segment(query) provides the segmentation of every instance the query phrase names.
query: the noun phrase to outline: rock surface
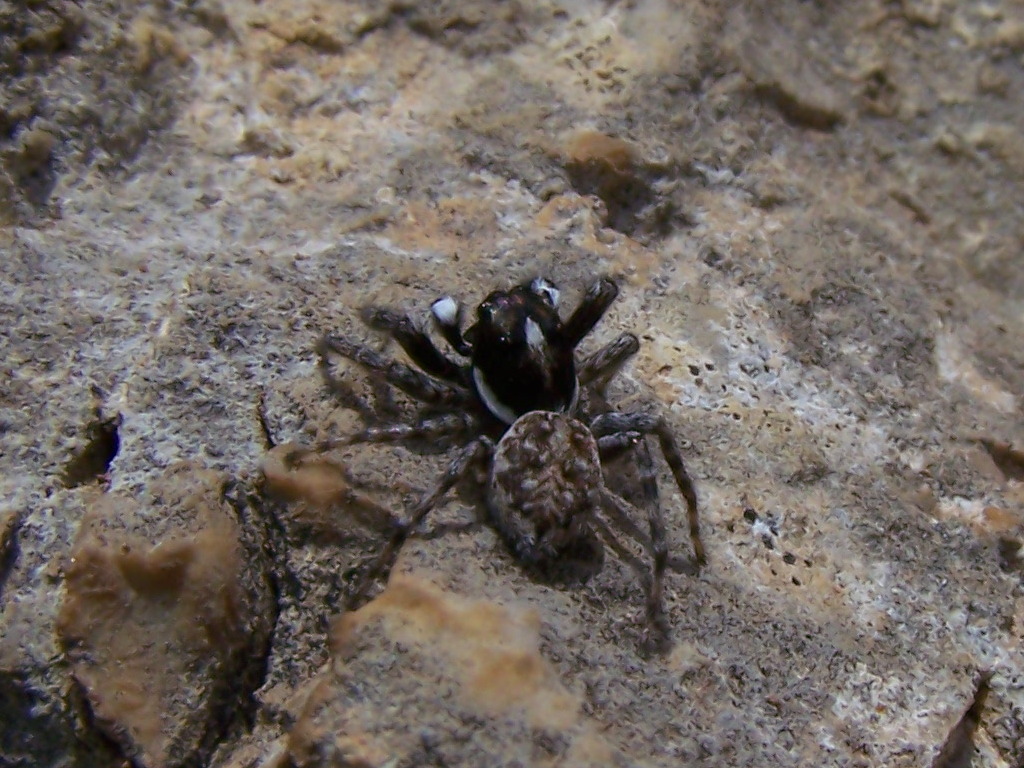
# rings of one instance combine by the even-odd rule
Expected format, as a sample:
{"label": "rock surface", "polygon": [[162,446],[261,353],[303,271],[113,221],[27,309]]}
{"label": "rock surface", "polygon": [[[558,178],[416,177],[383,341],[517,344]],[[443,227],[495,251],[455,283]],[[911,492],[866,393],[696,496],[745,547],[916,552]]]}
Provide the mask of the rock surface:
{"label": "rock surface", "polygon": [[[182,4],[46,1],[0,7],[0,312],[4,321],[0,456],[0,764],[43,766],[342,765],[565,765],[1020,766],[1024,757],[1024,418],[1023,144],[1024,18],[1014,2],[691,3],[262,1],[204,0]],[[587,584],[560,588],[530,578],[479,523],[474,495],[461,488],[404,547],[392,582],[373,603],[337,619],[365,561],[380,550],[386,519],[435,483],[449,456],[417,447],[349,446],[295,467],[287,451],[357,429],[361,418],[324,390],[312,348],[324,331],[346,335],[400,357],[358,319],[366,303],[399,307],[426,325],[428,304],[447,293],[474,307],[489,291],[539,273],[558,283],[571,307],[598,273],[618,277],[622,295],[581,351],[632,330],[643,348],[608,394],[618,409],[659,409],[678,436],[698,491],[709,564],[698,576],[670,574],[665,597],[674,648],[664,657],[642,654],[643,593],[632,570],[612,556]],[[662,466],[662,499],[674,553],[688,553],[685,507]],[[116,699],[128,684],[152,696],[130,716]],[[371,389],[354,370],[340,369],[360,390]],[[223,643],[197,629],[221,627]]]}
{"label": "rock surface", "polygon": [[[378,598],[360,610],[344,615],[331,631],[332,664],[306,691],[305,704],[289,736],[288,751],[296,765],[380,765],[390,761],[408,765],[466,761],[491,765],[528,765],[550,763],[577,766],[629,765],[628,761],[615,753],[600,732],[600,724],[581,715],[581,695],[564,687],[555,668],[540,654],[537,615],[531,610],[505,608],[492,602],[465,600],[406,576],[396,575]],[[410,720],[394,719],[392,712],[406,713]],[[438,702],[428,709],[421,706],[425,700]]]}
{"label": "rock surface", "polygon": [[159,766],[204,762],[237,711],[252,707],[247,693],[262,676],[275,613],[269,565],[259,548],[244,552],[241,525],[254,522],[240,517],[227,501],[226,479],[216,472],[181,463],[150,483],[142,500],[112,490],[95,499],[82,521],[65,574],[66,592],[56,626],[74,677],[85,693],[97,726],[139,764]]}

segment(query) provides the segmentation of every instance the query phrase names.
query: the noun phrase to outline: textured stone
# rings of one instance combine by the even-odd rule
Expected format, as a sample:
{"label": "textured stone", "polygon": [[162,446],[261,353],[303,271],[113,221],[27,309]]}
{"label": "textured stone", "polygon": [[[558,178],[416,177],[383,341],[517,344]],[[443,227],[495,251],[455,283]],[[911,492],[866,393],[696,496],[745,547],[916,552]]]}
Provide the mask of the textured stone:
{"label": "textured stone", "polygon": [[87,698],[97,725],[140,765],[160,768],[206,761],[213,746],[246,703],[258,676],[275,616],[268,583],[257,552],[244,552],[237,518],[224,498],[224,477],[183,464],[151,484],[142,501],[115,492],[97,497],[82,522],[65,575],[66,595],[56,624],[74,676]]}
{"label": "textured stone", "polygon": [[[0,377],[0,762],[33,766],[102,765],[151,759],[125,723],[114,729],[104,685],[116,680],[62,642],[57,615],[86,562],[132,607],[123,624],[139,635],[152,605],[121,578],[122,544],[138,555],[142,576],[176,546],[204,553],[198,526],[164,518],[153,489],[171,498],[203,477],[222,477],[228,496],[201,491],[238,543],[241,599],[254,628],[278,620],[243,684],[195,711],[181,705],[197,678],[139,680],[161,696],[160,717],[196,765],[284,765],[293,747],[332,743],[332,734],[294,731],[317,722],[310,691],[321,690],[325,718],[340,718],[350,701],[324,680],[387,662],[373,702],[375,738],[352,741],[365,759],[429,749],[453,766],[496,763],[487,739],[508,732],[539,765],[575,759],[589,733],[631,765],[925,766],[937,759],[990,673],[968,753],[976,765],[1018,765],[1024,741],[1022,409],[1022,233],[1020,11],[1007,2],[802,3],[442,3],[201,0],[180,5],[89,3],[10,3],[0,9],[0,256]],[[355,655],[332,657],[332,622],[381,545],[385,522],[434,485],[450,456],[430,446],[350,446],[288,466],[286,452],[359,429],[363,420],[325,391],[312,349],[321,333],[345,334],[399,358],[402,352],[360,323],[359,308],[371,302],[397,307],[428,328],[430,302],[447,293],[474,307],[489,291],[542,272],[557,282],[569,307],[598,273],[618,276],[622,294],[580,352],[631,330],[642,348],[608,393],[616,408],[660,410],[677,436],[697,488],[709,565],[698,577],[670,573],[664,595],[674,649],[662,658],[642,654],[643,595],[634,573],[611,555],[586,584],[561,588],[530,578],[502,548],[469,488],[458,488],[403,548],[394,578],[438,586],[424,602],[494,613],[545,671],[544,690],[567,692],[577,724],[531,743],[523,724],[546,705],[529,697],[510,722],[482,714],[491,735],[417,725],[476,706],[439,629],[400,649],[401,614],[421,622],[421,609],[384,598],[353,632]],[[685,507],[658,465],[671,550],[686,554]],[[400,711],[382,703],[417,658],[449,682],[450,699],[410,673]],[[63,635],[117,651],[114,634],[83,617]],[[365,375],[340,361],[334,371],[375,403]],[[152,619],[172,638],[194,637],[171,611]],[[629,464],[608,466],[608,483],[628,488]],[[417,409],[396,395],[396,418],[414,419]],[[71,564],[76,541],[89,556]]]}
{"label": "textured stone", "polygon": [[[581,714],[581,697],[562,686],[555,669],[539,653],[538,618],[533,610],[513,610],[483,601],[469,600],[445,593],[425,581],[398,575],[374,602],[337,620],[331,634],[333,663],[310,687],[304,708],[289,736],[289,753],[296,766],[418,764],[436,761],[512,766],[550,762],[568,766],[629,764],[601,736],[598,728]],[[414,722],[394,721],[390,712],[406,712]],[[425,711],[417,704],[427,698],[436,704]]]}

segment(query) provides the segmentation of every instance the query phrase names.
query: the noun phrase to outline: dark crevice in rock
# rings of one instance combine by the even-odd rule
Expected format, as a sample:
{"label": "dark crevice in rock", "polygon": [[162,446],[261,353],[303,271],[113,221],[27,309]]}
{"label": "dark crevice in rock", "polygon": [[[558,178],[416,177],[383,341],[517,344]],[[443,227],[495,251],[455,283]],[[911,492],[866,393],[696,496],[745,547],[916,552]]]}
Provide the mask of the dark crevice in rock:
{"label": "dark crevice in rock", "polygon": [[92,716],[82,691],[73,679],[61,698],[55,698],[46,679],[38,675],[39,670],[0,670],[0,766],[44,768],[131,765],[92,723]]}
{"label": "dark crevice in rock", "polygon": [[1016,539],[1008,537],[1000,537],[998,544],[999,566],[1005,573],[1024,573],[1024,559],[1022,549],[1024,543]]}
{"label": "dark crevice in rock", "polygon": [[0,531],[0,597],[4,596],[4,588],[16,562],[19,554],[18,535],[21,523],[21,515],[19,514],[13,517],[5,528]]}
{"label": "dark crevice in rock", "polygon": [[798,88],[786,83],[772,81],[756,84],[755,91],[759,96],[775,105],[787,121],[796,126],[826,131],[834,128],[843,120],[843,115],[839,108],[830,101],[821,103],[812,98],[807,98],[806,93]]}
{"label": "dark crevice in rock", "polygon": [[96,762],[79,762],[78,765],[118,765],[127,768],[137,768],[138,763],[125,753],[118,742],[96,723],[96,718],[88,699],[87,693],[81,682],[72,675],[71,685],[62,699],[67,712],[71,713],[78,723],[77,750],[80,756],[89,755]]}
{"label": "dark crevice in rock", "polygon": [[682,169],[644,159],[633,145],[627,141],[593,132],[582,132],[571,142],[564,167],[572,187],[581,195],[593,195],[600,199],[605,208],[604,225],[640,241],[664,238],[686,220],[671,195],[672,180],[681,175]]}
{"label": "dark crevice in rock", "polygon": [[121,415],[106,419],[99,418],[87,427],[88,440],[85,446],[78,451],[67,464],[62,475],[63,485],[68,488],[75,488],[103,478],[118,453],[120,446],[119,429],[121,422]]}
{"label": "dark crevice in rock", "polygon": [[267,450],[273,449],[276,444],[267,416],[265,400],[265,393],[260,393],[257,403],[256,411],[257,423],[259,428],[259,432],[263,440],[264,446]]}
{"label": "dark crevice in rock", "polygon": [[527,40],[527,32],[536,22],[528,5],[521,4],[515,0],[485,3],[466,1],[425,3],[397,0],[390,5],[390,13],[393,18],[401,20],[411,32],[468,58],[510,51]]}
{"label": "dark crevice in rock", "polygon": [[971,768],[973,762],[974,746],[973,737],[980,723],[983,708],[990,689],[991,672],[983,673],[977,684],[973,701],[948,736],[939,754],[932,764],[932,768]]}
{"label": "dark crevice in rock", "polygon": [[260,704],[255,695],[266,679],[273,639],[280,612],[280,591],[275,554],[279,543],[266,514],[262,512],[262,499],[242,482],[230,482],[225,490],[224,498],[236,514],[241,532],[240,544],[258,582],[252,586],[263,595],[264,608],[271,614],[259,626],[249,625],[249,642],[236,645],[220,681],[220,690],[214,691],[211,721],[200,754],[209,755],[239,727],[249,730],[253,729]]}
{"label": "dark crevice in rock", "polygon": [[1010,444],[981,438],[978,442],[984,447],[1006,480],[1024,480],[1024,451],[1016,449]]}
{"label": "dark crevice in rock", "polygon": [[278,514],[278,502],[266,493],[265,489],[259,488],[257,499],[253,501],[253,506],[258,512],[267,537],[267,556],[272,560],[274,593],[278,611],[280,611],[282,596],[289,596],[300,602],[306,592],[301,579],[288,565],[289,534],[286,526]]}

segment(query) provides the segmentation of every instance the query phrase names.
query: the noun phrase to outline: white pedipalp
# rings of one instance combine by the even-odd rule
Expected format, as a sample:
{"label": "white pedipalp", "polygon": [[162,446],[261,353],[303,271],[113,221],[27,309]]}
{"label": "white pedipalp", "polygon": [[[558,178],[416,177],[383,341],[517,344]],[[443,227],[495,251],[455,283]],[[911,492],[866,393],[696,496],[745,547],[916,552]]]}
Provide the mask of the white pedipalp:
{"label": "white pedipalp", "polygon": [[443,325],[448,326],[452,326],[457,324],[459,312],[459,307],[457,302],[450,296],[444,296],[434,302],[431,306],[431,311],[435,318]]}
{"label": "white pedipalp", "polygon": [[530,288],[534,293],[547,298],[552,307],[557,308],[560,296],[560,291],[549,281],[542,277],[536,277],[530,284]]}

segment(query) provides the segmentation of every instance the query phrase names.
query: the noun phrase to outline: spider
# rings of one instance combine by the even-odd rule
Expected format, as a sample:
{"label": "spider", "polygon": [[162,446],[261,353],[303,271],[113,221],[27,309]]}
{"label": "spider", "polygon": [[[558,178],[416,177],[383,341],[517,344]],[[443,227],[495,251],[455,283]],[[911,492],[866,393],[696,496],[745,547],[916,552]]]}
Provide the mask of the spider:
{"label": "spider", "polygon": [[[696,494],[671,431],[662,417],[614,411],[603,397],[608,383],[640,347],[636,335],[625,333],[579,362],[575,349],[599,321],[619,293],[616,283],[607,276],[596,281],[564,322],[558,313],[560,292],[551,281],[539,276],[507,291],[492,291],[477,308],[475,323],[463,333],[463,306],[448,295],[431,305],[434,324],[447,343],[465,362],[454,362],[406,315],[375,306],[363,310],[363,321],[395,339],[416,367],[392,360],[348,338],[326,335],[316,345],[326,385],[345,405],[360,410],[368,420],[369,406],[332,372],[331,357],[338,356],[360,364],[375,380],[395,387],[434,411],[412,423],[371,424],[346,438],[325,441],[312,451],[320,452],[351,443],[444,442],[459,446],[442,477],[408,511],[405,520],[391,519],[392,536],[364,579],[363,585],[388,572],[405,540],[454,487],[467,478],[474,478],[483,497],[487,524],[494,528],[515,559],[549,579],[567,579],[589,563],[592,571],[600,567],[605,545],[636,571],[645,591],[649,646],[664,649],[668,635],[661,590],[666,569],[696,571],[706,560],[699,534]],[[649,438],[655,440],[686,503],[694,558],[687,563],[669,556]],[[601,462],[633,452],[647,520],[647,531],[634,521],[641,513],[633,503],[605,487]],[[623,534],[649,553],[650,568],[621,539]],[[362,587],[352,599],[364,597]]]}

